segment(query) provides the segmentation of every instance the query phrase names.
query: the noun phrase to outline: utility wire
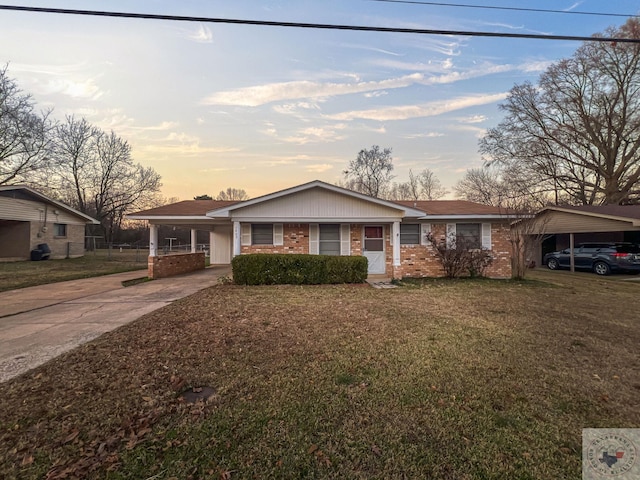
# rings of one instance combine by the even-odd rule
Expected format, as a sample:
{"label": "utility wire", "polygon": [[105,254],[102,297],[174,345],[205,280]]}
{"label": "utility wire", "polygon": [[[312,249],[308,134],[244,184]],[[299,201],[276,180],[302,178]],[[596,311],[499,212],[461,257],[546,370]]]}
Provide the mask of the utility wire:
{"label": "utility wire", "polygon": [[75,15],[105,17],[193,22],[285,27],[312,29],[340,30],[433,35],[507,38],[518,39],[607,42],[622,43],[633,43],[640,44],[640,39],[634,38],[618,38],[594,36],[590,37],[580,36],[503,33],[476,31],[464,31],[386,27],[307,23],[220,18],[209,17],[181,16],[162,14],[130,13],[122,12],[35,7],[0,5],[0,10]]}
{"label": "utility wire", "polygon": [[631,17],[640,17],[640,15],[634,14],[611,13],[599,12],[573,11],[546,9],[525,8],[517,7],[508,7],[481,5],[459,4],[411,0],[368,0],[376,2],[408,4],[464,8],[487,9],[496,10],[515,11],[545,13],[570,14],[577,15],[602,16],[617,17],[622,17],[626,18]]}

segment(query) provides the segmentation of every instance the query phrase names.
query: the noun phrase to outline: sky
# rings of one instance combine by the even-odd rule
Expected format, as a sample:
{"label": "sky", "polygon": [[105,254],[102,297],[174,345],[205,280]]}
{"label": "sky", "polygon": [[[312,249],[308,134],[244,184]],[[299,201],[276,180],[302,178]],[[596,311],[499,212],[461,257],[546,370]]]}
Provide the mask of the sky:
{"label": "sky", "polygon": [[[183,200],[206,194],[214,196],[228,187],[241,188],[254,197],[315,180],[335,183],[360,150],[376,145],[392,148],[395,182],[407,181],[409,173],[429,168],[450,191],[467,170],[484,164],[478,149],[478,138],[504,118],[499,106],[514,85],[536,80],[550,64],[572,55],[581,42],[325,30],[176,21],[89,17],[0,10],[0,65],[8,64],[8,75],[44,109],[53,108],[53,117],[62,120],[67,115],[82,117],[106,131],[112,130],[131,144],[134,161],[155,169],[162,177],[162,196]],[[406,28],[556,35],[588,36],[625,23],[626,17],[575,14],[581,12],[639,15],[638,0],[518,0],[441,0],[437,3],[558,10],[575,13],[545,13],[361,0],[109,0],[52,0],[48,1],[0,0],[0,4],[205,17]]]}

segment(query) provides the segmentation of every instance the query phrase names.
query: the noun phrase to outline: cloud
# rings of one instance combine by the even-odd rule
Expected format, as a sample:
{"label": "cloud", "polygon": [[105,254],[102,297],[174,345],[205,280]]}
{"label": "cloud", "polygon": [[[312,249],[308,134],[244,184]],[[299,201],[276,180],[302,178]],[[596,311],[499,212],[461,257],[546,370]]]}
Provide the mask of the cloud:
{"label": "cloud", "polygon": [[[301,99],[313,99],[317,102],[329,97],[360,93],[374,95],[387,89],[394,89],[405,88],[416,84],[425,85],[448,84],[483,76],[512,71],[518,67],[507,64],[501,64],[484,63],[466,71],[450,71],[454,63],[447,58],[438,68],[446,73],[427,76],[418,72],[403,76],[379,81],[358,82],[332,82],[298,81],[275,83],[224,91],[215,93],[205,98],[201,103],[209,105],[230,105],[254,107],[274,102]],[[286,113],[294,107],[290,106],[279,106],[278,113]],[[298,107],[304,103],[293,104]],[[317,106],[313,102],[308,105]]]}
{"label": "cloud", "polygon": [[198,43],[213,43],[213,36],[211,31],[209,27],[204,25],[200,24],[198,28],[195,32],[188,34],[189,39]]}
{"label": "cloud", "polygon": [[322,173],[334,168],[333,165],[329,164],[314,164],[312,165],[308,165],[306,168],[307,171],[315,173]]}
{"label": "cloud", "polygon": [[87,69],[87,64],[81,64],[53,65],[48,64],[12,64],[10,70],[30,74],[28,80],[30,84],[29,90],[36,95],[52,95],[59,94],[78,99],[87,99],[94,100],[100,98],[105,92],[98,86],[96,82],[99,76],[89,76],[82,72]]}
{"label": "cloud", "polygon": [[571,11],[578,7],[579,6],[584,2],[580,1],[577,1],[579,2],[576,2],[572,5],[571,6],[564,9],[564,11]]}
{"label": "cloud", "polygon": [[457,120],[461,123],[470,124],[481,123],[487,120],[487,116],[485,115],[473,115],[475,116],[465,117],[460,118]]}
{"label": "cloud", "polygon": [[388,95],[388,92],[383,90],[382,91],[378,91],[370,92],[365,93],[364,96],[367,98],[377,98],[386,95]]}
{"label": "cloud", "polygon": [[552,66],[553,61],[531,61],[526,63],[525,63],[518,66],[518,69],[526,73],[531,73],[542,72],[548,69],[551,64]]}
{"label": "cloud", "polygon": [[424,132],[426,133],[408,134],[402,135],[402,138],[408,139],[427,138],[436,138],[443,137],[446,135],[445,134],[438,132]]}
{"label": "cloud", "polygon": [[346,138],[345,134],[339,134],[338,131],[343,130],[347,127],[344,123],[334,125],[325,127],[310,127],[299,130],[298,134],[296,135],[283,138],[282,140],[288,143],[293,143],[301,145],[308,144],[308,143],[333,142]]}
{"label": "cloud", "polygon": [[337,45],[337,48],[346,48],[362,50],[368,51],[372,51],[374,52],[392,56],[404,56],[404,54],[399,53],[388,50],[383,49],[370,46],[371,45],[355,44],[342,43],[339,45]]}
{"label": "cloud", "polygon": [[412,105],[398,106],[366,110],[345,112],[333,115],[329,115],[328,118],[345,121],[356,119],[361,119],[382,121],[403,120],[414,118],[435,116],[454,111],[476,106],[489,104],[503,100],[507,97],[507,93],[497,93],[499,94],[477,95],[472,95],[418,105]]}
{"label": "cloud", "polygon": [[486,134],[486,129],[470,125],[456,125],[451,127],[451,131],[452,130],[460,132],[470,133],[477,138],[481,138]]}
{"label": "cloud", "polygon": [[302,112],[305,112],[311,110],[320,110],[319,104],[315,102],[299,102],[295,103],[291,103],[276,105],[273,108],[274,111],[280,114],[291,115],[298,115]]}
{"label": "cloud", "polygon": [[308,98],[317,98],[382,90],[407,87],[416,83],[420,83],[425,79],[419,72],[405,76],[379,81],[344,83],[327,82],[299,81],[276,83],[224,91],[213,94],[205,98],[202,103],[209,105],[227,105],[250,106],[254,107],[278,101]]}

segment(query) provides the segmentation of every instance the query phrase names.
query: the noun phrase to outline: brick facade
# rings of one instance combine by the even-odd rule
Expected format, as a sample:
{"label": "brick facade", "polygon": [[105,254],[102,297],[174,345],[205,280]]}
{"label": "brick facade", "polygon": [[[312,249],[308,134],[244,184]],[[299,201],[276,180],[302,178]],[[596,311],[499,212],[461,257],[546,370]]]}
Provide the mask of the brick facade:
{"label": "brick facade", "polygon": [[[391,243],[391,224],[384,225],[386,276],[395,278],[414,277],[438,277],[443,276],[443,268],[434,254],[432,245],[400,245],[400,266],[393,267],[393,247]],[[283,246],[257,245],[240,247],[242,254],[255,253],[294,253],[305,254],[309,253],[309,224],[283,224],[283,241]],[[509,278],[511,274],[511,259],[508,224],[500,223],[491,223],[491,234],[493,262],[486,272],[487,277],[502,278]],[[350,230],[351,236],[350,243],[351,255],[357,256],[362,255],[364,224],[351,224]],[[446,229],[446,223],[435,223],[431,225],[431,233],[438,238],[444,238]]]}
{"label": "brick facade", "polygon": [[[410,277],[414,278],[425,277],[439,277],[444,275],[442,266],[434,253],[431,244],[425,245],[401,245],[401,265],[393,270],[393,277],[398,278]],[[485,273],[488,278],[511,278],[511,254],[509,238],[509,227],[503,223],[491,223],[491,253],[494,260]],[[444,239],[446,234],[446,224],[431,224],[431,233],[437,239]]]}
{"label": "brick facade", "polygon": [[241,246],[241,254],[254,253],[274,253],[281,254],[285,253],[298,254],[309,254],[309,224],[283,224],[283,245],[279,246],[265,245]]}
{"label": "brick facade", "polygon": [[205,268],[205,252],[196,252],[198,253],[178,254],[166,255],[164,256],[148,257],[148,277],[153,279],[163,278],[199,270]]}

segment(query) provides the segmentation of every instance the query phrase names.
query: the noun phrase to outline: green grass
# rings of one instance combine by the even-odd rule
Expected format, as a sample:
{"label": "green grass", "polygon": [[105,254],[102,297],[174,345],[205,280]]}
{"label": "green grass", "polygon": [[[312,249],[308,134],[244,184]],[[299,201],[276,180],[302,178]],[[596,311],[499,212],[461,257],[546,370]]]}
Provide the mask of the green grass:
{"label": "green grass", "polygon": [[148,251],[125,250],[121,252],[117,250],[99,250],[95,252],[88,252],[82,257],[70,259],[36,261],[6,262],[0,263],[0,292],[21,288],[75,279],[92,277],[141,269],[146,269]]}
{"label": "green grass", "polygon": [[[131,479],[148,478],[305,478],[580,479],[582,427],[640,427],[640,374],[637,365],[637,347],[640,337],[637,309],[631,307],[640,293],[640,283],[536,271],[529,282],[435,280],[400,288],[378,290],[363,286],[291,286],[249,287],[221,285],[176,302],[0,386],[0,476],[7,478],[60,478],[65,474],[86,478]],[[185,388],[211,385],[217,392],[207,403],[185,404],[178,397]]]}

